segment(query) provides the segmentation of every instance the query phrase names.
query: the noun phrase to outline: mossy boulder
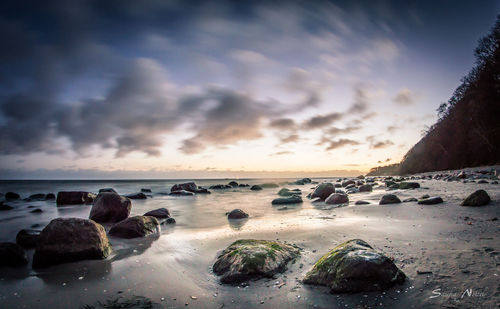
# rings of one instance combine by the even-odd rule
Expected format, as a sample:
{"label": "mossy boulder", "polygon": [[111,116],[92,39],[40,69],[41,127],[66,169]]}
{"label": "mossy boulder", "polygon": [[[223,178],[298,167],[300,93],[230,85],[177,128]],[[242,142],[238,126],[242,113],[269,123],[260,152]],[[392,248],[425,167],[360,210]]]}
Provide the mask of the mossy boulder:
{"label": "mossy boulder", "polygon": [[272,201],[272,205],[294,204],[298,203],[302,203],[303,201],[300,195],[293,195],[287,197],[277,198]]}
{"label": "mossy boulder", "polygon": [[109,235],[120,238],[132,238],[143,237],[154,234],[160,234],[160,224],[157,218],[150,216],[134,216],[126,219],[113,225],[109,231]]}
{"label": "mossy boulder", "polygon": [[242,239],[234,242],[219,255],[213,266],[214,273],[220,276],[221,283],[237,284],[252,279],[257,279],[265,277],[271,278],[278,273],[284,272],[287,268],[288,262],[296,259],[300,254],[300,250],[294,246],[274,241],[246,239]]}
{"label": "mossy boulder", "polygon": [[393,285],[403,283],[406,277],[402,271],[398,269],[391,259],[382,253],[375,250],[365,241],[358,239],[354,239],[341,244],[333,249],[322,257],[318,261],[306,275],[303,281],[305,284],[322,285],[329,287],[331,292],[342,293],[350,293],[383,290],[392,287]]}
{"label": "mossy boulder", "polygon": [[487,205],[491,200],[490,196],[488,194],[485,190],[477,190],[466,198],[461,204],[463,206],[480,206]]}

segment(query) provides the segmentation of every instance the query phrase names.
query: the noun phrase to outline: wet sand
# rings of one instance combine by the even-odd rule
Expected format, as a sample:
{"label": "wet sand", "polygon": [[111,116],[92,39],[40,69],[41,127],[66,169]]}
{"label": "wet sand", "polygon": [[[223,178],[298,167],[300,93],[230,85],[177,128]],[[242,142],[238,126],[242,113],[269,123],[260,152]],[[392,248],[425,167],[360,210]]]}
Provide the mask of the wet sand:
{"label": "wet sand", "polygon": [[[142,239],[126,240],[110,238],[114,252],[108,259],[100,261],[84,261],[54,266],[41,271],[33,271],[30,266],[12,269],[0,268],[0,308],[78,308],[117,296],[142,295],[157,303],[159,308],[361,308],[365,307],[404,308],[496,308],[500,302],[500,286],[499,221],[491,219],[500,217],[500,185],[418,180],[422,187],[418,189],[390,191],[401,198],[440,195],[446,202],[435,205],[419,205],[415,202],[385,205],[378,205],[379,198],[386,193],[385,188],[376,189],[371,193],[350,194],[350,206],[337,208],[321,203],[312,203],[305,197],[312,185],[286,187],[303,189],[304,204],[288,205],[288,210],[278,210],[281,206],[272,206],[271,202],[279,188],[253,192],[245,188],[222,191],[212,190],[213,194],[193,197],[173,197],[157,195],[145,201],[133,200],[132,214],[140,214],[159,207],[169,208],[177,222],[174,226],[162,226],[162,236]],[[354,238],[360,238],[394,258],[395,264],[404,271],[408,278],[404,284],[383,292],[348,294],[330,294],[326,288],[303,285],[300,281],[316,261],[330,249],[342,242]],[[250,281],[248,286],[221,285],[210,269],[218,253],[233,241],[244,238],[278,240],[296,244],[303,249],[302,255],[287,271],[273,279]],[[14,211],[1,215],[2,241],[13,241],[17,231],[39,222],[42,226],[57,216],[87,217],[91,206],[76,206],[60,209],[46,202],[36,202],[45,212],[35,218],[21,202]],[[466,196],[480,188],[485,189],[493,199],[489,205],[481,207],[463,207],[458,205]],[[235,208],[241,208],[250,214],[250,218],[238,225],[230,225],[223,214]],[[363,199],[372,203],[367,205],[354,205],[354,201]],[[28,250],[30,262],[34,250]]]}

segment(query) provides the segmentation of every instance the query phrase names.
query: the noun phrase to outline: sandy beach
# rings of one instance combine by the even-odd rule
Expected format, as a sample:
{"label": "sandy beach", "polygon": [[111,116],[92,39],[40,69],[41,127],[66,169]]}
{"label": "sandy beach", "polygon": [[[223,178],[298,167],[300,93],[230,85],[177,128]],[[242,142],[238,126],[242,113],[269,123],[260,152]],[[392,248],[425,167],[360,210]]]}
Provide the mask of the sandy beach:
{"label": "sandy beach", "polygon": [[[169,209],[178,224],[162,227],[161,235],[129,240],[110,237],[113,253],[107,259],[75,262],[54,266],[41,270],[33,270],[30,265],[34,250],[28,250],[29,264],[25,267],[0,269],[0,302],[3,308],[82,308],[87,304],[99,308],[99,303],[118,297],[145,296],[159,308],[437,308],[495,308],[500,302],[498,239],[500,210],[500,186],[495,184],[448,182],[440,180],[418,180],[422,188],[407,190],[391,190],[402,200],[409,197],[418,198],[425,194],[443,197],[444,203],[434,205],[419,205],[415,202],[379,205],[378,201],[387,191],[383,185],[374,188],[374,192],[350,194],[348,207],[337,207],[304,199],[304,203],[289,205],[283,210],[270,204],[279,188],[265,189],[256,193],[244,188],[213,190],[212,194],[189,197],[174,197],[155,194],[164,184],[157,183],[151,199],[133,201],[132,214],[139,214],[161,206]],[[395,263],[407,276],[405,283],[382,292],[343,294],[330,294],[327,288],[304,285],[301,280],[321,256],[340,243],[356,238],[364,240],[393,259]],[[241,285],[222,285],[211,268],[219,252],[236,239],[256,239],[277,240],[297,245],[302,249],[301,257],[288,266],[288,270],[272,279],[262,279]],[[1,213],[2,241],[14,241],[17,231],[38,223],[40,229],[54,217],[88,217],[91,206],[56,207],[53,202],[20,202],[11,203],[16,209]],[[459,205],[465,197],[479,188],[487,191],[492,200],[488,205],[480,207],[463,207]],[[250,218],[237,224],[229,224],[224,213],[238,207],[249,213]],[[303,186],[285,185],[289,189],[300,188],[305,196],[313,185],[307,184]],[[44,211],[39,215],[29,213],[28,204],[37,206]],[[353,205],[358,200],[369,201],[368,205]],[[320,182],[337,179],[312,179]],[[98,182],[89,186],[105,185]],[[146,184],[132,184],[138,187]]]}

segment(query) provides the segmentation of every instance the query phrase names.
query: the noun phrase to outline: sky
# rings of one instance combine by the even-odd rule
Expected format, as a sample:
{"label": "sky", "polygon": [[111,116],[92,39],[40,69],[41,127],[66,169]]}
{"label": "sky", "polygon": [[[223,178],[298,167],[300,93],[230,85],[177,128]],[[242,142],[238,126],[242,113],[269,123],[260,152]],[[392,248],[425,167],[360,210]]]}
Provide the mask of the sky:
{"label": "sky", "polygon": [[479,38],[487,34],[500,10],[500,1],[443,1],[141,1],[125,0],[103,1],[5,1],[0,6],[0,88],[0,178],[181,178],[339,176],[364,173],[374,166],[397,163],[421,137],[424,130],[436,121],[436,108],[450,97],[460,80],[474,65],[473,51]]}

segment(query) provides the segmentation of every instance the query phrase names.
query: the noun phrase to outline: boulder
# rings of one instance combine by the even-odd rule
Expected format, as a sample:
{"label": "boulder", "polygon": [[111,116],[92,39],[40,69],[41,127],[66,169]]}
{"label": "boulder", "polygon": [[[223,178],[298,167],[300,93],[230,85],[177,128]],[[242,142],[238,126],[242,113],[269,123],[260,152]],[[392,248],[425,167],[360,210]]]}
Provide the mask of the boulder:
{"label": "boulder", "polygon": [[220,276],[220,281],[223,283],[237,284],[252,279],[258,279],[264,277],[271,278],[278,273],[286,271],[288,262],[297,258],[300,254],[300,250],[293,246],[273,241],[246,239],[235,241],[220,254],[213,266],[214,273]]}
{"label": "boulder", "polygon": [[239,187],[249,187],[249,184],[239,184],[238,188]]}
{"label": "boulder", "polygon": [[247,218],[250,216],[242,210],[240,209],[235,209],[230,212],[229,211],[228,216],[227,214],[228,219],[242,219]]}
{"label": "boulder", "polygon": [[335,193],[335,186],[331,183],[322,183],[317,186],[311,195],[311,197],[309,198],[313,199],[317,197],[321,198],[321,200],[325,200],[333,193]]}
{"label": "boulder", "polygon": [[303,201],[301,196],[296,195],[292,195],[292,196],[285,197],[274,199],[272,202],[273,205],[294,204],[297,203],[302,203]]}
{"label": "boulder", "polygon": [[98,193],[103,193],[107,192],[114,193],[118,193],[112,188],[102,188],[101,190],[100,188]]}
{"label": "boulder", "polygon": [[485,190],[478,190],[468,196],[461,204],[463,206],[480,206],[487,205],[491,200],[490,196],[488,194]]}
{"label": "boulder", "polygon": [[194,196],[194,193],[189,191],[183,190],[176,190],[178,191],[173,191],[169,193],[169,195],[182,196]]}
{"label": "boulder", "polygon": [[343,182],[342,183],[342,187],[348,187],[346,186],[353,184],[351,185],[355,185],[355,181],[353,180],[347,180]]}
{"label": "boulder", "polygon": [[137,193],[135,193],[124,196],[130,199],[147,199],[147,197],[144,193],[140,192]]}
{"label": "boulder", "polygon": [[349,203],[349,199],[347,195],[346,194],[334,193],[330,195],[325,201],[326,204],[342,204]]}
{"label": "boulder", "polygon": [[195,193],[198,194],[211,194],[211,193],[208,189],[200,187],[199,187]]}
{"label": "boulder", "polygon": [[148,188],[141,188],[140,192],[147,193],[152,193],[152,190]]}
{"label": "boulder", "polygon": [[17,233],[16,238],[16,243],[22,247],[25,248],[29,249],[31,248],[35,248],[40,234],[41,232],[40,230],[26,229],[22,229]]}
{"label": "boulder", "polygon": [[396,195],[392,194],[384,194],[379,202],[379,205],[390,204],[401,203],[401,201]]}
{"label": "boulder", "polygon": [[46,267],[52,265],[88,259],[103,259],[107,257],[111,251],[111,247],[108,240],[104,227],[92,220],[76,218],[58,218],[51,221],[42,231],[39,236],[33,259],[33,268]]}
{"label": "boulder", "polygon": [[255,191],[259,191],[263,189],[261,186],[257,185],[254,185],[249,189]]}
{"label": "boulder", "polygon": [[355,202],[355,205],[363,205],[370,204],[370,202],[362,200],[359,200]]}
{"label": "boulder", "polygon": [[236,181],[232,181],[228,183],[229,186],[234,187],[238,187],[238,183]]}
{"label": "boulder", "polygon": [[481,184],[488,184],[488,181],[487,181],[483,179],[481,180],[480,180],[476,183]]}
{"label": "boulder", "polygon": [[170,217],[171,218],[167,218],[166,220],[161,221],[161,225],[168,224],[175,224],[176,222],[176,220],[174,218]]}
{"label": "boulder", "polygon": [[287,188],[283,188],[279,190],[278,195],[286,197],[287,196],[297,195],[301,195],[301,190],[297,189],[291,190]]}
{"label": "boulder", "polygon": [[57,197],[52,193],[49,193],[45,196],[45,200],[53,200]]}
{"label": "boulder", "polygon": [[183,190],[195,193],[198,189],[197,185],[193,182],[187,182],[189,183],[175,184],[173,185],[170,192]]}
{"label": "boulder", "polygon": [[441,197],[437,196],[435,197],[431,197],[424,199],[418,201],[418,204],[429,205],[437,204],[442,203],[443,203],[443,199]]}
{"label": "boulder", "polygon": [[359,192],[371,192],[372,190],[372,186],[369,184],[364,184],[366,185],[361,185],[359,188]]}
{"label": "boulder", "polygon": [[85,204],[87,205],[92,204],[96,196],[95,194],[89,192],[79,191],[60,191],[62,192],[58,192],[56,202],[58,206],[61,205],[78,205]]}
{"label": "boulder", "polygon": [[0,242],[0,267],[6,267],[4,266],[12,267],[16,267],[26,265],[28,262],[27,256],[25,250],[17,244],[9,242]]}
{"label": "boulder", "polygon": [[20,198],[20,195],[14,192],[7,192],[4,197],[5,197],[6,200],[15,200]]}
{"label": "boulder", "polygon": [[43,212],[43,210],[39,208],[37,208],[30,211],[30,213],[32,213],[39,214]]}
{"label": "boulder", "polygon": [[134,216],[126,219],[113,225],[109,231],[109,235],[116,237],[123,238],[130,238],[143,237],[154,234],[160,234],[160,224],[158,220],[154,217],[150,216]]}
{"label": "boulder", "polygon": [[402,182],[400,183],[399,184],[399,189],[413,189],[420,188],[420,184],[416,182]]}
{"label": "boulder", "polygon": [[209,187],[209,189],[213,189],[217,190],[224,189],[230,189],[234,187],[228,185],[222,184],[215,184],[217,185],[213,185]]}
{"label": "boulder", "polygon": [[14,208],[12,206],[5,204],[2,202],[0,202],[0,211],[4,211],[11,210]]}
{"label": "boulder", "polygon": [[164,208],[160,208],[158,209],[152,210],[148,212],[145,213],[144,216],[150,216],[160,219],[170,218],[170,213],[168,209]]}
{"label": "boulder", "polygon": [[127,218],[130,214],[132,204],[129,198],[121,196],[116,193],[110,192],[105,192],[99,194],[95,200],[90,212],[89,219],[93,220],[99,223],[113,223],[121,221]]}
{"label": "boulder", "polygon": [[339,293],[351,293],[383,290],[391,287],[397,284],[402,284],[407,276],[393,263],[392,259],[377,251],[364,241],[359,239],[354,239],[341,244],[333,249],[318,260],[318,261],[306,275],[303,281],[305,284],[320,285],[327,286],[332,292]]}

